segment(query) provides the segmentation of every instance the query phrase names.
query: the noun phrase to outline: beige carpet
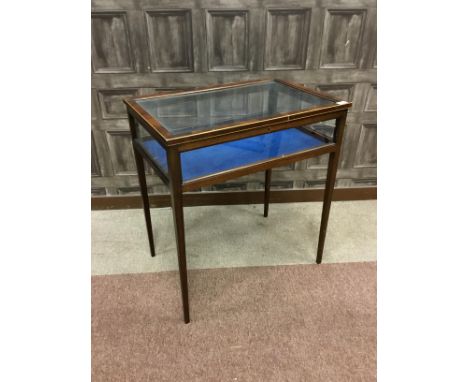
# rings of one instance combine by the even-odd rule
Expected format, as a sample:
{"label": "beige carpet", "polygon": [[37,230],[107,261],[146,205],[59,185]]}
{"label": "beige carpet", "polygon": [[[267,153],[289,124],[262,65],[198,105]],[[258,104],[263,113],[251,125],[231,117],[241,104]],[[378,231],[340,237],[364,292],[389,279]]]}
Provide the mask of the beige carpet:
{"label": "beige carpet", "polygon": [[[188,267],[192,269],[223,268],[253,266],[265,266],[315,263],[317,244],[323,203],[313,202],[311,203],[297,203],[271,204],[268,218],[263,218],[263,205],[244,205],[189,207],[184,209],[187,257]],[[173,227],[172,212],[170,208],[155,208],[151,210],[156,243],[156,258],[150,256],[144,217],[142,209],[128,210],[92,211],[92,275],[139,273],[178,270],[177,255]],[[323,263],[376,261],[376,200],[359,201],[333,202],[330,215],[323,259]]]}
{"label": "beige carpet", "polygon": [[376,381],[376,263],[355,263],[214,269],[189,271],[189,280],[192,323],[183,324],[178,277],[176,272],[96,276],[92,277],[92,373],[94,382],[109,381],[269,381]]}

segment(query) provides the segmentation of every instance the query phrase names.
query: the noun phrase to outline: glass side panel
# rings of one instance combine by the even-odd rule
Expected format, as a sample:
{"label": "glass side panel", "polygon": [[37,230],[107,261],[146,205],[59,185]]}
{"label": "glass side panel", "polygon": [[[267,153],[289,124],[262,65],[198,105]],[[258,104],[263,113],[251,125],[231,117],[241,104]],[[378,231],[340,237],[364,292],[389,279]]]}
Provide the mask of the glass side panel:
{"label": "glass side panel", "polygon": [[150,137],[150,135],[148,131],[137,121],[135,119],[136,127],[136,134],[137,138],[141,138]]}
{"label": "glass side panel", "polygon": [[186,134],[196,131],[212,130],[223,125],[231,124],[253,119],[265,119],[279,114],[309,109],[314,107],[331,105],[335,102],[305,92],[277,82],[276,81],[250,84],[226,89],[215,89],[206,92],[184,95],[175,95],[159,98],[152,98],[135,101],[157,120],[168,132],[174,136]]}
{"label": "glass side panel", "polygon": [[[193,150],[181,153],[182,176],[184,182],[208,175],[282,156],[324,145],[325,143],[317,138],[296,128],[271,133]],[[167,175],[168,171],[166,152],[157,141],[151,138],[137,139],[137,142]]]}
{"label": "glass side panel", "polygon": [[334,136],[334,133],[336,125],[336,119],[331,119],[333,120],[329,120],[310,125],[305,126],[308,130],[312,130],[317,132],[331,140],[333,140]]}

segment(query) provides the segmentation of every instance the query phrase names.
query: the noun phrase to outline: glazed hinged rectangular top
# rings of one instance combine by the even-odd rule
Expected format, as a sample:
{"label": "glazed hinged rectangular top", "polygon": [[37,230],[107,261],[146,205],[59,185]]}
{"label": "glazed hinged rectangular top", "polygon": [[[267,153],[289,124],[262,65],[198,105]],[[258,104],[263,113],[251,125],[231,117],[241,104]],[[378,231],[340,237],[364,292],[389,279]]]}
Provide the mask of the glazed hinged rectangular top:
{"label": "glazed hinged rectangular top", "polygon": [[169,145],[201,138],[227,134],[275,123],[287,122],[315,115],[331,113],[349,108],[351,103],[337,99],[331,96],[288,82],[280,80],[257,80],[237,83],[213,86],[192,91],[179,92],[170,94],[148,95],[124,100],[128,107],[130,113],[149,128],[151,133],[161,142]]}

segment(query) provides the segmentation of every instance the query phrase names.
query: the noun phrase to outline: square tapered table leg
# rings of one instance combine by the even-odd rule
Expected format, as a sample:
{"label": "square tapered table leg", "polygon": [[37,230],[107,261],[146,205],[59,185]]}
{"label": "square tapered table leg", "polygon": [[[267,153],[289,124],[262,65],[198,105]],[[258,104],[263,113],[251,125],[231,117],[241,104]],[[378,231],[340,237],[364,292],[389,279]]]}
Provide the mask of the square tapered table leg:
{"label": "square tapered table leg", "polygon": [[181,288],[184,318],[185,324],[190,322],[188,289],[187,270],[186,259],[184,221],[183,210],[182,177],[180,154],[177,150],[169,149],[167,152],[167,158],[169,170],[171,199],[174,223],[178,258],[179,269]]}
{"label": "square tapered table leg", "polygon": [[329,158],[326,183],[322,212],[318,245],[316,260],[317,265],[322,263],[322,259],[327,228],[332,199],[336,180],[337,171],[339,163],[340,150],[345,126],[347,113],[345,112],[342,116],[336,119],[336,125],[334,133],[334,139],[337,144],[337,151],[329,153]]}
{"label": "square tapered table leg", "polygon": [[154,257],[155,255],[155,247],[152,226],[148,193],[143,158],[137,148],[134,140],[137,136],[136,131],[136,123],[134,118],[129,112],[128,116],[130,127],[131,132],[133,140],[133,148],[134,154],[137,170],[141,193],[146,225],[150,249],[151,256]]}

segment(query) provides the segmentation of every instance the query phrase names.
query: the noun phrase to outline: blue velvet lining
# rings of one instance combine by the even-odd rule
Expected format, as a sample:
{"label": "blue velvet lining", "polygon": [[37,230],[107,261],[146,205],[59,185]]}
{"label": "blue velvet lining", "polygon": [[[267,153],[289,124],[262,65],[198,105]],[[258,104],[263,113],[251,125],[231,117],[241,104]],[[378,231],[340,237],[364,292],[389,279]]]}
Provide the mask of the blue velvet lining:
{"label": "blue velvet lining", "polygon": [[[181,153],[182,176],[184,182],[207,175],[216,173],[281,156],[286,155],[324,145],[322,141],[296,128],[292,128],[275,132],[193,150]],[[167,175],[168,167],[165,149],[155,140],[151,139],[137,139],[138,143],[151,157]]]}

